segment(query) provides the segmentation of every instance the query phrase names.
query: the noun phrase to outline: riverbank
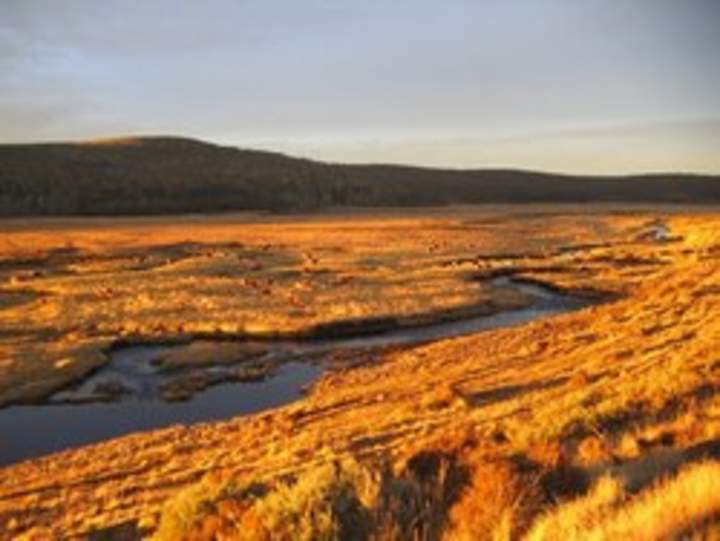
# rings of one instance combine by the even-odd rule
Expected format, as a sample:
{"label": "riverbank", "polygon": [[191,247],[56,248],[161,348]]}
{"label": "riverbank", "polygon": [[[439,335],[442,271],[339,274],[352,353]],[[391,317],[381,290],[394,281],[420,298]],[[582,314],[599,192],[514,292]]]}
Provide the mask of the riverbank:
{"label": "riverbank", "polygon": [[[471,288],[478,273],[520,268],[524,277],[553,284],[562,291],[601,291],[615,294],[614,301],[514,328],[455,338],[379,355],[370,362],[326,375],[300,401],[271,411],[218,423],[182,426],[130,436],[5,468],[0,486],[0,512],[7,532],[73,536],[115,528],[145,534],[157,528],[166,503],[190,496],[183,490],[202,480],[202,487],[242,486],[257,481],[272,493],[288,478],[303,479],[321,466],[351,459],[369,467],[385,460],[401,479],[420,456],[439,456],[467,470],[469,477],[438,512],[448,536],[464,513],[476,515],[462,497],[480,493],[470,480],[490,464],[501,464],[507,480],[479,500],[495,499],[494,491],[535,480],[545,497],[529,502],[512,522],[527,530],[540,511],[554,512],[553,502],[584,495],[595,479],[624,464],[637,464],[662,447],[672,448],[692,462],[713,456],[693,449],[711,449],[720,432],[712,412],[717,408],[717,324],[714,315],[720,307],[719,222],[708,215],[584,215],[524,218],[429,221],[414,234],[418,254],[440,241],[440,250],[431,254],[437,266],[423,266],[423,274],[441,266]],[[666,222],[674,239],[657,241],[643,236],[647,225],[660,218]],[[233,527],[213,512],[189,516],[188,529],[212,523],[219,529]],[[633,486],[640,491],[652,486],[656,477],[673,472],[656,463],[655,472]],[[382,235],[391,228],[378,224],[380,231],[368,230],[358,240]],[[348,235],[344,244],[348,253],[356,250]],[[414,261],[399,249],[398,262]],[[412,242],[399,234],[398,248]],[[319,244],[322,233],[315,227],[313,241]],[[202,509],[220,509],[221,499]],[[242,515],[233,515],[235,524],[244,524]],[[412,291],[412,280],[402,284]]]}
{"label": "riverbank", "polygon": [[15,434],[0,449],[0,466],[85,444],[93,443],[125,434],[170,426],[228,419],[241,414],[255,413],[296,400],[320,376],[323,369],[339,369],[337,358],[345,357],[355,366],[364,358],[380,354],[392,347],[405,347],[500,328],[509,327],[588,306],[590,301],[556,293],[549,288],[501,277],[490,281],[491,287],[511,289],[529,296],[529,306],[471,318],[416,327],[402,327],[345,338],[305,340],[270,340],[262,342],[215,342],[207,340],[178,344],[126,346],[109,351],[109,361],[81,381],[52,395],[41,403],[0,409],[0,434]]}

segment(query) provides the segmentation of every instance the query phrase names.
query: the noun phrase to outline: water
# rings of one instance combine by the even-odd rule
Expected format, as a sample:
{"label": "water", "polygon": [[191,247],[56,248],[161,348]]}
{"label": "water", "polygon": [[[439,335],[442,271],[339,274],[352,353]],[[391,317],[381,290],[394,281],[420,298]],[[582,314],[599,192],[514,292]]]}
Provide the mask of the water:
{"label": "water", "polygon": [[[534,297],[534,303],[527,308],[510,310],[489,316],[482,316],[412,328],[404,328],[358,337],[303,341],[276,341],[268,344],[267,358],[295,360],[283,363],[275,375],[264,381],[253,383],[227,383],[216,385],[196,394],[187,402],[165,402],[159,399],[159,387],[172,376],[158,370],[152,361],[175,346],[134,346],[113,351],[109,364],[73,388],[57,393],[46,404],[8,407],[0,411],[0,466],[66,449],[112,438],[133,432],[160,428],[180,423],[187,424],[219,420],[256,412],[288,403],[297,399],[304,388],[321,375],[321,367],[296,359],[340,350],[420,343],[498,328],[514,326],[536,319],[584,307],[588,302],[559,294],[545,287],[504,277],[490,282],[494,287],[520,290]],[[131,394],[116,402],[68,404],[62,401],[91,397],[96,384],[108,381],[120,382]],[[213,366],[204,370],[228,370],[228,366]]]}
{"label": "water", "polygon": [[500,288],[511,288],[526,293],[536,300],[530,307],[500,312],[492,315],[486,315],[416,327],[401,328],[373,335],[328,341],[318,346],[325,349],[386,346],[419,343],[466,335],[486,330],[516,326],[539,318],[577,309],[587,306],[587,301],[559,294],[545,287],[512,279],[508,277],[501,277],[491,281],[492,286]]}
{"label": "water", "polygon": [[291,362],[282,366],[276,376],[264,382],[248,384],[223,384],[212,387],[194,396],[191,401],[171,403],[153,399],[124,400],[119,402],[66,405],[13,406],[0,411],[0,464],[5,465],[25,459],[40,456],[71,447],[75,447],[116,437],[133,432],[161,428],[180,423],[187,424],[225,419],[238,415],[251,413],[281,405],[295,400],[300,396],[302,388],[318,377],[320,369],[313,365]]}

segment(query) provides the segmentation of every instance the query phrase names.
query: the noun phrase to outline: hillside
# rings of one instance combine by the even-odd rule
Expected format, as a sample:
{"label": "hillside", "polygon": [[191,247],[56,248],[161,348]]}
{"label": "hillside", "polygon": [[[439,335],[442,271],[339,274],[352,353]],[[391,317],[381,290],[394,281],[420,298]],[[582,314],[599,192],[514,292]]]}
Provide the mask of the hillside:
{"label": "hillside", "polygon": [[0,145],[0,216],[49,215],[153,214],[183,212],[208,212],[228,210],[306,210],[334,206],[414,206],[462,203],[578,202],[591,201],[666,203],[720,202],[720,176],[663,174],[623,177],[581,177],[508,170],[451,170],[389,165],[354,165],[330,164],[268,152],[244,150],[180,138],[153,137],[70,143]]}

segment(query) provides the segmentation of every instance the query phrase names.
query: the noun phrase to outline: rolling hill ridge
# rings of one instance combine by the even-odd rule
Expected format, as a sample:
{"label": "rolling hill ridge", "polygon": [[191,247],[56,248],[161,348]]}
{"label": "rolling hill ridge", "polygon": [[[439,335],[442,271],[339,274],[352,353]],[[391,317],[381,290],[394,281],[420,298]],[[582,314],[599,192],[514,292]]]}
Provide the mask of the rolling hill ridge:
{"label": "rolling hill ridge", "polygon": [[241,210],[307,211],[335,206],[414,206],[483,203],[589,202],[678,203],[720,203],[720,176],[666,173],[617,177],[564,175],[514,170],[485,169],[473,170],[438,169],[395,165],[361,165],[331,164],[269,152],[222,146],[179,137],[141,137],[74,143],[13,144],[0,145],[0,216],[152,214]]}

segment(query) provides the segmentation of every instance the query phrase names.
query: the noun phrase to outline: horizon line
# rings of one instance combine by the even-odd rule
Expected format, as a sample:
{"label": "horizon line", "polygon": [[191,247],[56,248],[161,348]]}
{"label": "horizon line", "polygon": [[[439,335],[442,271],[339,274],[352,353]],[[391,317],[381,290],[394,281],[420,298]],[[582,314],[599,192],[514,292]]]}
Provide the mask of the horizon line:
{"label": "horizon line", "polygon": [[588,172],[580,173],[528,167],[519,165],[462,166],[415,164],[407,162],[375,161],[337,161],[310,157],[277,149],[223,142],[217,142],[195,136],[162,133],[145,134],[131,133],[121,135],[92,138],[71,138],[63,140],[53,139],[33,141],[0,142],[0,147],[43,146],[58,146],[65,145],[109,147],[115,145],[130,144],[134,141],[171,140],[189,142],[222,148],[228,148],[243,152],[253,152],[273,154],[290,159],[306,161],[332,166],[355,167],[391,167],[423,170],[429,171],[478,172],[516,172],[551,176],[595,178],[620,178],[668,175],[675,175],[687,177],[720,177],[720,172],[709,172],[685,170],[668,170],[650,169],[640,172],[616,172],[612,173]]}

